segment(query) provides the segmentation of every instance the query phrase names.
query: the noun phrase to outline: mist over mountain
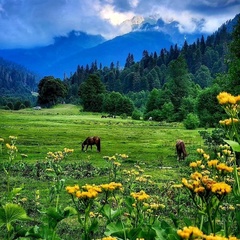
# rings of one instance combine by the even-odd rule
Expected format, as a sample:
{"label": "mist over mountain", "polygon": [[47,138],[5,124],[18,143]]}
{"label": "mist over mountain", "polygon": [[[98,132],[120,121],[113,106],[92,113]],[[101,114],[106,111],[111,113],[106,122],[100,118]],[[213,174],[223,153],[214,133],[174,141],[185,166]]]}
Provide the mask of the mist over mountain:
{"label": "mist over mountain", "polygon": [[121,67],[124,67],[126,59],[129,53],[133,54],[135,62],[141,59],[143,51],[146,50],[150,53],[156,52],[158,55],[162,48],[169,50],[171,45],[177,45],[181,48],[186,40],[189,45],[203,36],[207,36],[201,33],[201,22],[198,23],[198,28],[192,33],[184,33],[179,31],[179,23],[175,21],[165,23],[161,18],[151,17],[145,19],[141,17],[136,17],[128,21],[126,21],[119,27],[124,27],[128,26],[132,30],[127,34],[113,38],[115,39],[107,40],[99,35],[90,35],[86,33],[75,31],[70,32],[67,36],[60,36],[56,37],[54,43],[48,46],[25,49],[4,49],[0,50],[0,57],[14,62],[20,64],[41,76],[41,77],[49,75],[63,79],[65,76],[69,76],[76,71],[78,65],[91,65],[94,61],[103,66],[110,66],[111,63],[117,64]]}

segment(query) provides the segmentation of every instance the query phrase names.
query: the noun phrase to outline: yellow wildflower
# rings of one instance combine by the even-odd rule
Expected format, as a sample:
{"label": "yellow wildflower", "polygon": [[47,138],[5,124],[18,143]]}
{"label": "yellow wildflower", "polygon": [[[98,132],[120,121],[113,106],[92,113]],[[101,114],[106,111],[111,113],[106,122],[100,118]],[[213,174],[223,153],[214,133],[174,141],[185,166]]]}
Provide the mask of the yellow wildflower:
{"label": "yellow wildflower", "polygon": [[181,238],[185,239],[189,239],[191,236],[191,240],[192,239],[196,238],[201,237],[203,236],[203,232],[199,229],[196,227],[190,226],[188,227],[184,227],[183,230],[178,230],[177,233]]}
{"label": "yellow wildflower", "polygon": [[187,179],[183,178],[182,181],[183,185],[188,188],[188,189],[193,190],[193,185],[189,183],[188,183]]}
{"label": "yellow wildflower", "polygon": [[199,167],[198,166],[198,164],[196,162],[192,162],[188,165],[193,168]]}
{"label": "yellow wildflower", "polygon": [[197,152],[200,154],[204,154],[204,150],[199,148],[198,147]]}
{"label": "yellow wildflower", "polygon": [[148,199],[149,198],[151,197],[149,195],[144,192],[146,191],[141,190],[140,192],[132,193],[131,194],[132,197],[138,201],[143,201]]}
{"label": "yellow wildflower", "polygon": [[15,136],[9,136],[9,139],[12,140],[17,140],[17,137]]}
{"label": "yellow wildflower", "polygon": [[175,184],[170,187],[174,188],[182,188],[184,186],[181,184]]}
{"label": "yellow wildflower", "polygon": [[204,153],[203,156],[207,161],[210,157],[210,155]]}
{"label": "yellow wildflower", "polygon": [[232,172],[233,171],[233,167],[230,167],[225,164],[225,163],[221,163],[217,165],[216,168],[220,171],[228,172]]}
{"label": "yellow wildflower", "polygon": [[11,149],[11,145],[8,143],[7,142],[6,147],[9,149]]}
{"label": "yellow wildflower", "polygon": [[109,236],[107,237],[102,238],[102,240],[117,240],[117,238]]}
{"label": "yellow wildflower", "polygon": [[108,184],[104,184],[100,185],[101,188],[106,191],[123,190],[122,189],[122,185],[123,184],[119,183],[112,182]]}
{"label": "yellow wildflower", "polygon": [[115,161],[115,162],[112,163],[117,167],[121,166],[121,163]]}
{"label": "yellow wildflower", "polygon": [[225,105],[229,103],[234,104],[236,103],[236,101],[235,97],[230,94],[226,92],[222,92],[218,94],[217,98],[218,100],[220,105]]}
{"label": "yellow wildflower", "polygon": [[217,163],[218,165],[219,160],[215,159],[217,160],[212,160],[208,161],[208,166],[211,167],[216,167]]}
{"label": "yellow wildflower", "polygon": [[224,182],[217,182],[219,183],[214,183],[211,187],[211,191],[214,193],[216,193],[220,195],[223,195],[228,193],[231,192],[232,189],[230,185],[229,185]]}
{"label": "yellow wildflower", "polygon": [[191,178],[197,180],[202,178],[202,174],[198,172],[195,172],[191,174]]}

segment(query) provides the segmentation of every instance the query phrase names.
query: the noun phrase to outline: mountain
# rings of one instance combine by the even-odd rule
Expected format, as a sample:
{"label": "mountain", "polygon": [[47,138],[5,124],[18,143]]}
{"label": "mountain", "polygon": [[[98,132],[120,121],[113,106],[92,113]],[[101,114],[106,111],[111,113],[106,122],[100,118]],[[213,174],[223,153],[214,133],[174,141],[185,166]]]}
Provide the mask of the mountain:
{"label": "mountain", "polygon": [[[48,69],[54,65],[56,68],[56,62],[69,57],[77,52],[81,51],[85,49],[91,48],[105,41],[106,41],[102,36],[98,35],[89,35],[85,33],[78,31],[72,31],[66,36],[59,36],[54,39],[54,44],[48,46],[26,49],[4,49],[0,50],[0,57],[1,57],[7,60],[13,61],[24,66],[29,69],[35,72],[41,76],[48,75],[56,75],[54,71],[49,73]],[[63,76],[63,73],[60,75]]]}
{"label": "mountain", "polygon": [[160,32],[153,31],[145,32],[137,31],[139,32],[132,32],[115,38],[111,40],[105,42],[95,47],[83,50],[71,56],[57,62],[50,68],[48,70],[49,72],[53,72],[57,75],[63,75],[62,69],[69,77],[69,73],[76,71],[78,65],[83,65],[90,64],[96,61],[103,66],[107,66],[109,67],[112,62],[115,64],[119,63],[120,67],[124,67],[125,62],[128,55],[130,53],[134,55],[134,59],[137,60],[141,59],[143,51],[146,49],[150,52],[158,51],[159,52],[161,48],[169,48],[172,43],[169,36]]}
{"label": "mountain", "polygon": [[162,19],[155,16],[145,19],[141,17],[136,17],[123,23],[131,28],[133,30],[126,34],[107,41],[101,35],[89,35],[82,32],[72,31],[66,36],[56,37],[54,43],[48,46],[28,49],[5,49],[0,50],[0,57],[13,61],[22,65],[42,76],[51,75],[55,77],[64,78],[65,75],[69,76],[76,71],[78,65],[90,65],[95,61],[103,66],[110,66],[111,63],[117,64],[118,63],[120,67],[124,67],[126,59],[129,53],[133,54],[135,62],[141,59],[143,51],[146,50],[150,53],[156,52],[158,54],[160,53],[161,49],[166,48],[167,50],[173,45],[183,46],[185,39],[190,44],[201,38],[203,34],[201,32],[202,22],[198,22],[198,28],[193,34],[186,34],[179,31],[179,23],[175,21],[165,23]]}

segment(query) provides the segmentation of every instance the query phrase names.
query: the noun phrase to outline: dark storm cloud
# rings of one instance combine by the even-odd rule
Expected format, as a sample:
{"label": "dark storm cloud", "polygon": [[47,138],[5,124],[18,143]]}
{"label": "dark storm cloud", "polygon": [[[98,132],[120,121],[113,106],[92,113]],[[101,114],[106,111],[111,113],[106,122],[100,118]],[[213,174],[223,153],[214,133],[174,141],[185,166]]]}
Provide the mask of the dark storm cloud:
{"label": "dark storm cloud", "polygon": [[189,5],[189,9],[195,12],[201,12],[204,14],[212,14],[217,15],[220,13],[238,12],[240,12],[240,0],[205,0],[203,1],[191,1]]}

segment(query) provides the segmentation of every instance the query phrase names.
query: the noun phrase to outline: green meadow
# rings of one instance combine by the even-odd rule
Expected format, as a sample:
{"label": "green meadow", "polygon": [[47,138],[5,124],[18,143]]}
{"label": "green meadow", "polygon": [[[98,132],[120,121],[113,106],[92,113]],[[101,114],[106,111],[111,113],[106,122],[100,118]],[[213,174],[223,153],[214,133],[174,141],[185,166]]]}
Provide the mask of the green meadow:
{"label": "green meadow", "polygon": [[[151,121],[146,121],[116,118],[101,118],[101,114],[94,114],[82,112],[79,106],[65,104],[49,109],[36,110],[32,109],[27,109],[16,111],[7,111],[1,110],[0,137],[5,140],[1,157],[5,161],[8,157],[5,145],[8,141],[9,136],[17,136],[18,157],[13,161],[21,160],[21,154],[26,154],[25,162],[34,164],[38,161],[44,161],[48,152],[52,152],[61,151],[65,148],[74,149],[74,152],[68,157],[67,162],[80,162],[89,161],[94,167],[101,168],[107,167],[107,162],[102,158],[105,156],[112,156],[116,154],[128,154],[128,159],[124,162],[123,167],[129,168],[138,163],[146,172],[161,180],[161,178],[174,179],[174,175],[178,175],[178,168],[185,165],[192,160],[196,160],[196,149],[203,146],[203,141],[200,136],[198,131],[202,129],[192,130],[186,130],[181,123],[162,123]],[[89,146],[87,152],[81,150],[81,143],[89,136],[97,135],[101,137],[101,153],[96,152],[96,145],[92,150]],[[176,160],[175,143],[177,139],[184,139],[189,156],[185,162],[178,163]]]}
{"label": "green meadow", "polygon": [[[172,123],[126,119],[119,118],[101,118],[101,114],[85,113],[77,106],[65,104],[53,108],[40,110],[28,109],[13,111],[0,110],[1,117],[0,132],[0,148],[1,166],[0,185],[1,190],[0,197],[1,210],[0,215],[0,239],[26,239],[26,235],[32,239],[79,239],[88,240],[97,239],[102,240],[111,239],[154,239],[165,240],[192,239],[192,237],[186,238],[185,231],[190,235],[189,231],[196,231],[205,238],[204,232],[210,236],[215,233],[227,236],[238,234],[240,216],[237,210],[239,204],[233,205],[240,194],[239,185],[229,185],[226,181],[239,183],[237,171],[233,175],[233,168],[224,164],[232,161],[231,151],[224,149],[219,157],[223,162],[218,164],[215,169],[211,164],[219,162],[219,160],[208,160],[211,156],[204,152],[205,146],[198,131],[206,129],[186,130],[181,123]],[[81,144],[89,136],[95,135],[101,137],[101,153],[97,152],[96,145],[86,151],[82,151]],[[177,162],[175,147],[176,139],[184,139],[188,156],[184,161]],[[233,194],[226,200],[233,211],[226,211],[218,206],[225,204],[225,196],[233,190]],[[201,194],[206,184],[206,194]],[[197,149],[201,150],[203,154],[198,154]],[[186,175],[190,175],[190,180],[186,179]],[[196,227],[200,226],[202,232]],[[194,168],[199,168],[200,173]],[[210,177],[219,181],[213,181]]]}

